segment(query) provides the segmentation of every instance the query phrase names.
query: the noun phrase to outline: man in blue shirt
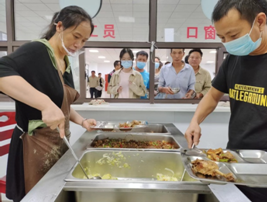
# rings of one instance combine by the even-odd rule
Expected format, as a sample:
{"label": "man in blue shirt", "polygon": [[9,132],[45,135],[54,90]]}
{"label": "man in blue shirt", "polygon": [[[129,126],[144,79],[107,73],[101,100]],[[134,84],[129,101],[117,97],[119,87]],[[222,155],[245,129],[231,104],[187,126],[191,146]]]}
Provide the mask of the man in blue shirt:
{"label": "man in blue shirt", "polygon": [[[146,65],[148,58],[148,53],[144,51],[140,51],[136,53],[136,65],[134,69],[140,73],[141,74],[143,78],[144,84],[145,85],[147,90],[149,90],[149,74],[144,68]],[[141,97],[141,99],[147,99],[148,97],[146,92],[146,95]]]}
{"label": "man in blue shirt", "polygon": [[[172,99],[182,99],[180,98],[186,99],[193,98],[195,91],[194,87],[195,85],[195,74],[193,69],[190,65],[183,62],[182,60],[184,56],[184,49],[171,49],[171,51],[172,63],[166,65],[161,69],[158,88],[158,92],[165,93],[165,98]],[[172,88],[179,88],[180,90],[179,92],[175,94],[172,90]]]}

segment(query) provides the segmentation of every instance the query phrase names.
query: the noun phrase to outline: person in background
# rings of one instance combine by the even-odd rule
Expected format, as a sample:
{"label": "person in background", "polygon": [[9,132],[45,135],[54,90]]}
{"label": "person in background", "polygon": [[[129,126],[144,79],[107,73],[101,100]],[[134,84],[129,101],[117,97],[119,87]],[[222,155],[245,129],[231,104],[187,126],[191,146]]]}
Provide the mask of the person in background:
{"label": "person in background", "polygon": [[134,56],[132,50],[128,48],[124,48],[120,53],[120,56],[121,64],[123,68],[121,70],[117,71],[112,75],[108,88],[108,92],[114,95],[115,98],[140,98],[141,96],[145,96],[146,90],[146,88],[144,84],[142,76],[138,71],[134,70],[133,69],[133,64]]}
{"label": "person in background", "polygon": [[[182,60],[184,56],[184,49],[171,49],[171,55],[173,62],[162,67],[160,74],[158,89],[158,92],[164,93],[166,94],[166,98],[173,99],[179,99],[183,98],[187,99],[190,98],[195,97],[194,87],[195,85],[195,76],[193,68],[188,64],[184,63]],[[179,88],[180,90],[179,92],[175,94],[172,90],[172,88]]]}
{"label": "person in background", "polygon": [[[226,146],[220,146],[224,148],[236,150],[242,149],[251,150],[267,150],[267,127],[266,122],[267,116],[266,93],[267,85],[266,81],[267,75],[266,67],[267,61],[267,25],[266,27],[267,4],[267,0],[219,0],[216,5],[212,14],[212,19],[217,35],[221,40],[229,54],[223,62],[215,78],[212,83],[212,87],[200,102],[185,134],[188,144],[188,148],[191,148],[193,143],[198,146],[201,135],[201,130],[200,125],[210,113],[212,113],[220,100],[225,93],[229,94],[230,102],[231,116],[229,122],[228,136],[229,140]],[[252,202],[267,202],[267,188],[249,187],[238,185],[237,186]],[[217,139],[215,135],[213,139]]]}
{"label": "person in background", "polygon": [[116,60],[114,63],[114,69],[109,73],[108,78],[108,83],[109,83],[113,73],[116,71],[120,70],[122,68],[120,60]]}
{"label": "person in background", "polygon": [[[144,51],[140,51],[136,53],[136,65],[135,70],[139,72],[142,76],[143,77],[144,85],[146,86],[146,90],[149,91],[149,73],[143,68],[146,66],[148,58],[148,53]],[[145,99],[148,98],[146,92],[145,96],[142,96],[141,99]]]}
{"label": "person in background", "polygon": [[97,98],[100,98],[102,95],[102,91],[104,87],[105,82],[103,78],[101,77],[101,73],[98,73],[98,86],[96,87],[97,91]]}
{"label": "person in background", "polygon": [[188,54],[187,56],[185,56],[184,62],[188,64],[189,64],[188,60],[189,56]]}
{"label": "person in background", "polygon": [[195,85],[196,99],[200,99],[208,92],[211,87],[211,78],[210,73],[206,70],[200,67],[200,62],[201,64],[203,54],[201,50],[199,49],[194,49],[189,51],[189,63],[193,68],[195,73],[196,81]]}
{"label": "person in background", "polygon": [[96,88],[98,85],[98,77],[96,77],[94,69],[92,72],[91,70],[91,77],[90,75],[88,84],[90,89],[89,88],[90,94],[91,99],[93,98],[97,98],[97,92]]}
{"label": "person in background", "polygon": [[159,57],[155,57],[155,72],[154,87],[154,96],[158,95],[157,94],[158,85],[159,81],[160,71],[163,65],[163,63],[161,62]]}
{"label": "person in background", "polygon": [[[54,14],[49,27],[41,39],[32,41],[23,45],[11,54],[0,59],[0,91],[14,99],[16,108],[16,120],[17,124],[12,135],[9,151],[6,181],[6,197],[16,202],[21,200],[51,168],[62,156],[68,149],[62,137],[70,138],[70,121],[80,125],[90,131],[92,125],[96,125],[95,119],[85,119],[74,110],[70,105],[80,96],[74,88],[72,72],[68,56],[77,56],[79,51],[92,34],[94,27],[92,20],[88,13],[81,8],[76,6],[69,6]],[[59,168],[57,174],[61,173]]]}

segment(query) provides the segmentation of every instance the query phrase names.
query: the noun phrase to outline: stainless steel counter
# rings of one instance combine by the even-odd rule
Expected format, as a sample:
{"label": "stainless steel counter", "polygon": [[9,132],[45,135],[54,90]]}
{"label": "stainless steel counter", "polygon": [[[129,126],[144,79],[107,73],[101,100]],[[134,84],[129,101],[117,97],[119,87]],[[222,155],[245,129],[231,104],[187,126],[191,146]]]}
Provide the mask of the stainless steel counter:
{"label": "stainless steel counter", "polygon": [[[122,181],[104,181],[101,183],[93,181],[89,184],[86,182],[65,182],[64,180],[74,166],[75,160],[69,150],[64,155],[49,171],[28,194],[24,197],[23,202],[31,202],[33,201],[38,202],[45,201],[49,202],[58,201],[71,201],[80,200],[82,195],[86,194],[91,200],[96,201],[95,197],[99,196],[105,192],[107,193],[107,197],[106,201],[113,200],[119,200],[108,195],[115,191],[120,194],[121,197],[126,194],[134,202],[134,196],[130,197],[133,191],[137,194],[139,193],[143,195],[145,191],[150,196],[154,197],[153,201],[164,201],[164,195],[168,196],[168,193],[177,193],[178,196],[184,193],[191,193],[206,194],[213,193],[217,199],[217,200],[226,202],[233,201],[237,201],[248,202],[249,200],[240,192],[238,188],[233,185],[217,185],[195,184],[188,184],[174,183],[160,182],[154,183]],[[88,144],[91,143],[97,132],[85,132],[72,147],[79,158],[87,149]],[[182,147],[186,147],[187,145],[182,133],[172,124],[164,124],[170,133]],[[73,191],[81,192],[82,191],[87,191],[88,193],[83,193],[74,195]]]}

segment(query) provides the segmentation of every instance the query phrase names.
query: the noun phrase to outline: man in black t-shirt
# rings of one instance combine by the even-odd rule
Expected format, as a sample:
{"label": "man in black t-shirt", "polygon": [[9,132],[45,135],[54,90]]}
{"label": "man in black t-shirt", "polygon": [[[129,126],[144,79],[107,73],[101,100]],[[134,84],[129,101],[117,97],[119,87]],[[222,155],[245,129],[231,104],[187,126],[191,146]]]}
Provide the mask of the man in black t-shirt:
{"label": "man in black t-shirt", "polygon": [[[220,68],[212,84],[212,87],[199,104],[194,116],[185,134],[189,148],[193,144],[198,145],[201,134],[200,124],[216,107],[224,93],[228,93],[230,98],[231,116],[229,126],[229,140],[227,148],[234,149],[256,149],[267,150],[267,28],[266,24],[267,4],[267,0],[219,0],[214,9],[212,17],[217,34],[221,39],[225,47],[229,54]],[[250,188],[242,186],[238,186],[243,193],[252,201],[267,201],[267,188]]]}

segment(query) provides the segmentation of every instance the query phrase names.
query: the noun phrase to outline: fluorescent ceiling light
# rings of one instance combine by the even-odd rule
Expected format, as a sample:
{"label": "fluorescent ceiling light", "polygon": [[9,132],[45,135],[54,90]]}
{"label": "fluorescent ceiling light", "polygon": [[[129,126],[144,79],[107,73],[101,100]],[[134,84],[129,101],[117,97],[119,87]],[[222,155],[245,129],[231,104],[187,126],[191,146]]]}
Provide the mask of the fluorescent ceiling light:
{"label": "fluorescent ceiling light", "polygon": [[98,56],[98,58],[107,58],[104,56]]}
{"label": "fluorescent ceiling light", "polygon": [[207,61],[206,63],[210,64],[214,63],[214,61]]}
{"label": "fluorescent ceiling light", "polygon": [[217,53],[217,51],[215,50],[213,50],[208,53]]}
{"label": "fluorescent ceiling light", "polygon": [[89,50],[89,52],[91,52],[96,53],[100,51],[96,50]]}
{"label": "fluorescent ceiling light", "polygon": [[126,16],[119,16],[119,21],[121,22],[125,22],[134,23],[135,22],[135,18],[134,17]]}
{"label": "fluorescent ceiling light", "polygon": [[45,15],[45,18],[50,21],[52,20],[53,16],[51,15]]}
{"label": "fluorescent ceiling light", "polygon": [[107,60],[104,60],[105,63],[109,63],[111,61]]}
{"label": "fluorescent ceiling light", "polygon": [[139,50],[134,50],[131,52],[135,53],[139,52]]}

